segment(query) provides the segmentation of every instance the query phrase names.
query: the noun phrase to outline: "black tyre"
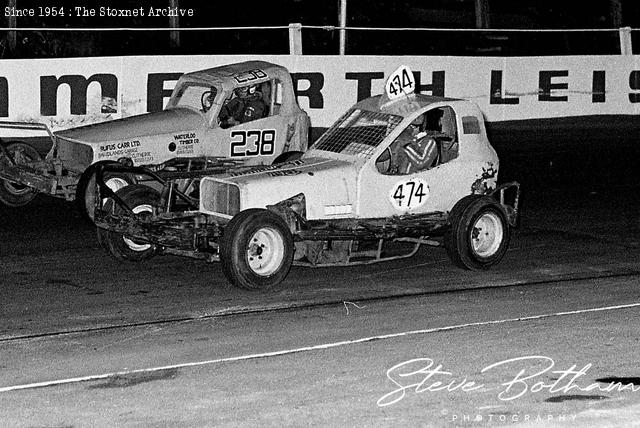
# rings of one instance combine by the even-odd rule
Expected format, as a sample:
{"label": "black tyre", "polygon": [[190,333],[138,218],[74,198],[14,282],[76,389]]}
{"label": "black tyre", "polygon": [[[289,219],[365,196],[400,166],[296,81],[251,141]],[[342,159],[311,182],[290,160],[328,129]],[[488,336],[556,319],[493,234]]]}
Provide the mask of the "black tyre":
{"label": "black tyre", "polygon": [[501,261],[507,250],[510,238],[510,229],[504,211],[498,202],[492,198],[485,196],[470,195],[460,200],[453,208],[450,213],[450,228],[445,235],[444,244],[450,258],[457,266],[472,270],[487,269]]}
{"label": "black tyre", "polygon": [[[86,220],[93,222],[96,203],[95,182],[96,179],[95,164],[85,171],[81,177],[76,188],[75,201],[80,212]],[[116,192],[121,189],[129,185],[136,183],[135,177],[130,174],[116,173],[107,172],[104,177],[105,184],[112,190]]]}
{"label": "black tyre", "polygon": [[[37,195],[37,190],[21,184],[4,180],[0,180],[0,202],[10,207],[19,207],[24,206],[31,202]],[[36,162],[41,160],[41,156],[36,149],[25,143],[21,142],[13,142],[6,146],[7,151],[17,165],[24,165],[31,162]],[[11,160],[3,159],[0,162],[12,164]],[[0,157],[2,157],[3,152],[0,152]]]}
{"label": "black tyre", "polygon": [[287,275],[292,265],[294,249],[293,238],[289,228],[281,217],[270,211],[263,209],[250,209],[241,212],[231,219],[225,228],[220,244],[220,257],[224,274],[233,285],[250,290],[263,290],[268,289],[282,282]]}
{"label": "black tyre", "polygon": [[283,163],[300,159],[304,153],[300,151],[290,151],[282,153],[276,157],[272,163],[273,164]]}
{"label": "black tyre", "polygon": [[[157,247],[153,244],[144,242],[140,242],[118,233],[98,228],[97,231],[99,244],[104,248],[114,257],[119,260],[134,261],[141,261],[149,259],[155,255],[157,251]],[[160,195],[156,190],[144,185],[134,184],[125,187],[116,192],[116,195],[120,197],[137,215],[141,216],[150,215],[154,206],[160,205]],[[111,198],[105,203],[105,209],[116,214],[126,213],[125,209],[116,204]]]}

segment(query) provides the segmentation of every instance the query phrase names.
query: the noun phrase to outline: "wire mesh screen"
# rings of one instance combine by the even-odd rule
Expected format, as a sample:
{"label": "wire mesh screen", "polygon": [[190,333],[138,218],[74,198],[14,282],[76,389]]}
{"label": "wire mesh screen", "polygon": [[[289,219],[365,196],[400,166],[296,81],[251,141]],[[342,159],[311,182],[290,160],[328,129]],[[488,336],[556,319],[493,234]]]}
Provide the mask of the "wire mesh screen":
{"label": "wire mesh screen", "polygon": [[[215,88],[198,85],[189,84],[189,85],[184,86],[179,94],[179,97],[176,103],[177,106],[186,106],[191,107],[198,110],[202,109],[202,103],[203,93],[213,90],[215,90]],[[212,101],[215,96],[215,92],[214,92],[211,97]]]}
{"label": "wire mesh screen", "polygon": [[314,149],[360,157],[367,158],[373,153],[375,149],[395,128],[401,122],[403,118],[399,116],[384,113],[355,109],[349,111],[336,122],[314,145]]}

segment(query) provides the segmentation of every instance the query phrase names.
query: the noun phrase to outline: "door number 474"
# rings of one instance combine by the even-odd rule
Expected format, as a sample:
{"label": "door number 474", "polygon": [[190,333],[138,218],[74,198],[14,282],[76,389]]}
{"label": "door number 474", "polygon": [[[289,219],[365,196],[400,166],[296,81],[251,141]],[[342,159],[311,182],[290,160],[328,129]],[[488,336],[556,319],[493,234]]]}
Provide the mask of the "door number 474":
{"label": "door number 474", "polygon": [[390,200],[396,209],[409,209],[416,208],[423,205],[427,200],[429,196],[429,186],[424,180],[417,178],[400,181],[393,187],[389,195]]}

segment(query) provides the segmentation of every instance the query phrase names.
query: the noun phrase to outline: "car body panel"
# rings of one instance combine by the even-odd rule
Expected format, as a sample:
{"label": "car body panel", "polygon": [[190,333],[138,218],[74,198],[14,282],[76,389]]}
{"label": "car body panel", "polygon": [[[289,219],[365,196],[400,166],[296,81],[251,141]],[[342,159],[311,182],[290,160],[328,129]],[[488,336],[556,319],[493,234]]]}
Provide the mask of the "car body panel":
{"label": "car body panel", "polygon": [[[272,205],[303,192],[307,199],[307,219],[326,219],[350,217],[353,213],[353,206],[356,200],[355,188],[356,190],[357,169],[349,162],[325,158],[306,158],[298,160],[231,174],[219,178],[213,177],[202,178],[201,191],[206,194],[207,182],[212,181],[236,185],[240,191],[240,210],[245,210],[251,208],[263,208],[268,205]],[[207,198],[203,197],[201,201],[200,209],[203,213],[215,215],[218,214],[208,208]],[[281,185],[285,178],[287,186]]]}
{"label": "car body panel", "polygon": [[[416,84],[409,67],[401,66],[387,79],[385,96],[367,98],[345,112],[300,159],[264,166],[232,169],[221,175],[206,175],[199,180],[198,207],[192,204],[157,206],[157,213],[141,221],[131,214],[115,215],[99,209],[98,227],[120,233],[104,235],[106,240],[129,236],[153,243],[173,253],[222,261],[224,275],[235,285],[249,289],[267,289],[283,281],[294,261],[306,266],[328,266],[371,263],[413,256],[422,244],[444,245],[454,264],[469,269],[485,269],[498,263],[507,251],[510,228],[516,224],[520,191],[518,182],[497,185],[498,159],[487,138],[482,114],[476,105],[468,101],[413,94]],[[170,192],[174,184],[164,184],[165,191]]]}
{"label": "car body panel", "polygon": [[[369,146],[366,152],[352,154],[336,151],[319,150],[325,140],[321,137],[297,163],[276,169],[244,173],[234,176],[211,177],[206,180],[234,183],[240,190],[240,209],[265,207],[301,193],[306,197],[306,220],[328,220],[336,218],[383,218],[408,214],[424,214],[450,211],[457,201],[470,194],[495,187],[499,163],[495,151],[488,142],[481,111],[469,101],[420,95],[413,95],[389,104],[380,96],[367,99],[355,105],[336,124],[354,112],[364,110],[377,114],[389,114],[399,117],[400,122],[372,151]],[[385,175],[378,171],[376,161],[414,119],[437,108],[451,108],[455,114],[455,124],[458,149],[456,158],[429,169],[405,175]],[[206,191],[201,189],[201,207],[208,206]],[[357,140],[360,134],[371,134],[364,129],[353,132],[353,139]],[[412,203],[408,203],[409,194],[402,194],[407,191],[417,191]],[[400,198],[394,199],[394,195],[407,197],[407,204],[397,203]],[[213,211],[206,209],[202,212],[216,215]],[[349,132],[349,128],[345,126],[345,133]]]}
{"label": "car body panel", "polygon": [[[75,177],[76,181],[93,164],[103,161],[119,161],[136,166],[157,166],[174,158],[185,157],[201,157],[231,159],[235,164],[258,165],[271,164],[282,152],[307,150],[309,121],[307,114],[298,106],[291,77],[286,68],[263,61],[247,61],[184,74],[179,79],[164,110],[102,123],[59,131],[52,135],[54,147],[45,161],[51,163],[40,168],[46,178],[62,184],[61,177]],[[267,106],[268,116],[226,128],[220,125],[219,115],[224,104],[234,97],[237,87],[256,86]],[[74,192],[74,182],[64,189],[52,184],[50,195],[67,197]],[[6,178],[20,183],[19,176],[14,177],[9,172]],[[204,104],[205,98],[212,103],[210,107]]]}
{"label": "car body panel", "polygon": [[[231,157],[242,160],[248,164],[262,165],[271,163],[283,150],[304,150],[300,142],[292,142],[291,130],[299,120],[304,123],[306,114],[298,107],[293,91],[289,74],[283,67],[261,61],[248,61],[185,74],[179,79],[165,110],[117,120],[60,131],[54,134],[62,140],[91,146],[93,150],[93,162],[104,160],[116,160],[128,156],[136,166],[161,163],[176,157],[189,156]],[[277,114],[225,129],[221,128],[216,120],[224,102],[237,88],[248,83],[258,85],[274,79],[282,81],[280,110]],[[180,95],[182,88],[216,88],[217,96],[211,108],[205,112],[191,105],[180,105]],[[261,136],[255,132],[270,130],[269,150],[256,152],[256,143]]]}

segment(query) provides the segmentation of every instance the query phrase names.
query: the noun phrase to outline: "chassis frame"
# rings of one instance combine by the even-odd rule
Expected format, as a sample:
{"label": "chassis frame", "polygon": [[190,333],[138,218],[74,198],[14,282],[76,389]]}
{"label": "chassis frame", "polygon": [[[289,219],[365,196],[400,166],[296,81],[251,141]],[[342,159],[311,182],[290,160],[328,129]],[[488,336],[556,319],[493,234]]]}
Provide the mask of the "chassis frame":
{"label": "chassis frame", "polygon": [[[213,262],[219,261],[219,241],[223,234],[227,221],[199,212],[199,198],[185,192],[190,183],[216,171],[218,159],[214,160],[196,158],[179,160],[197,165],[209,165],[208,168],[189,167],[181,171],[162,170],[156,171],[143,167],[133,167],[115,163],[98,165],[96,171],[96,208],[94,221],[97,227],[143,242],[153,244],[163,253],[185,256]],[[309,241],[318,243],[338,241],[349,242],[347,262],[295,261],[295,265],[320,266],[373,263],[414,256],[421,245],[442,246],[442,238],[451,225],[448,212],[437,212],[422,214],[410,214],[385,218],[346,219],[327,221],[305,219],[304,211],[298,212],[293,205],[304,206],[304,195],[300,194],[265,208],[281,216],[289,227],[295,242]],[[104,183],[107,173],[134,174],[147,178],[144,182],[160,188],[160,207],[154,207],[151,216],[137,216],[121,197]],[[480,194],[495,198],[502,208],[510,227],[515,227],[517,222],[520,196],[520,185],[516,181],[501,184]],[[389,242],[395,242],[411,244],[409,250],[401,254],[383,257],[384,245]],[[105,210],[104,202],[109,198],[124,210],[118,215]],[[353,247],[353,243],[362,241],[376,242],[374,248],[363,251]],[[229,167],[218,165],[222,170]]]}

